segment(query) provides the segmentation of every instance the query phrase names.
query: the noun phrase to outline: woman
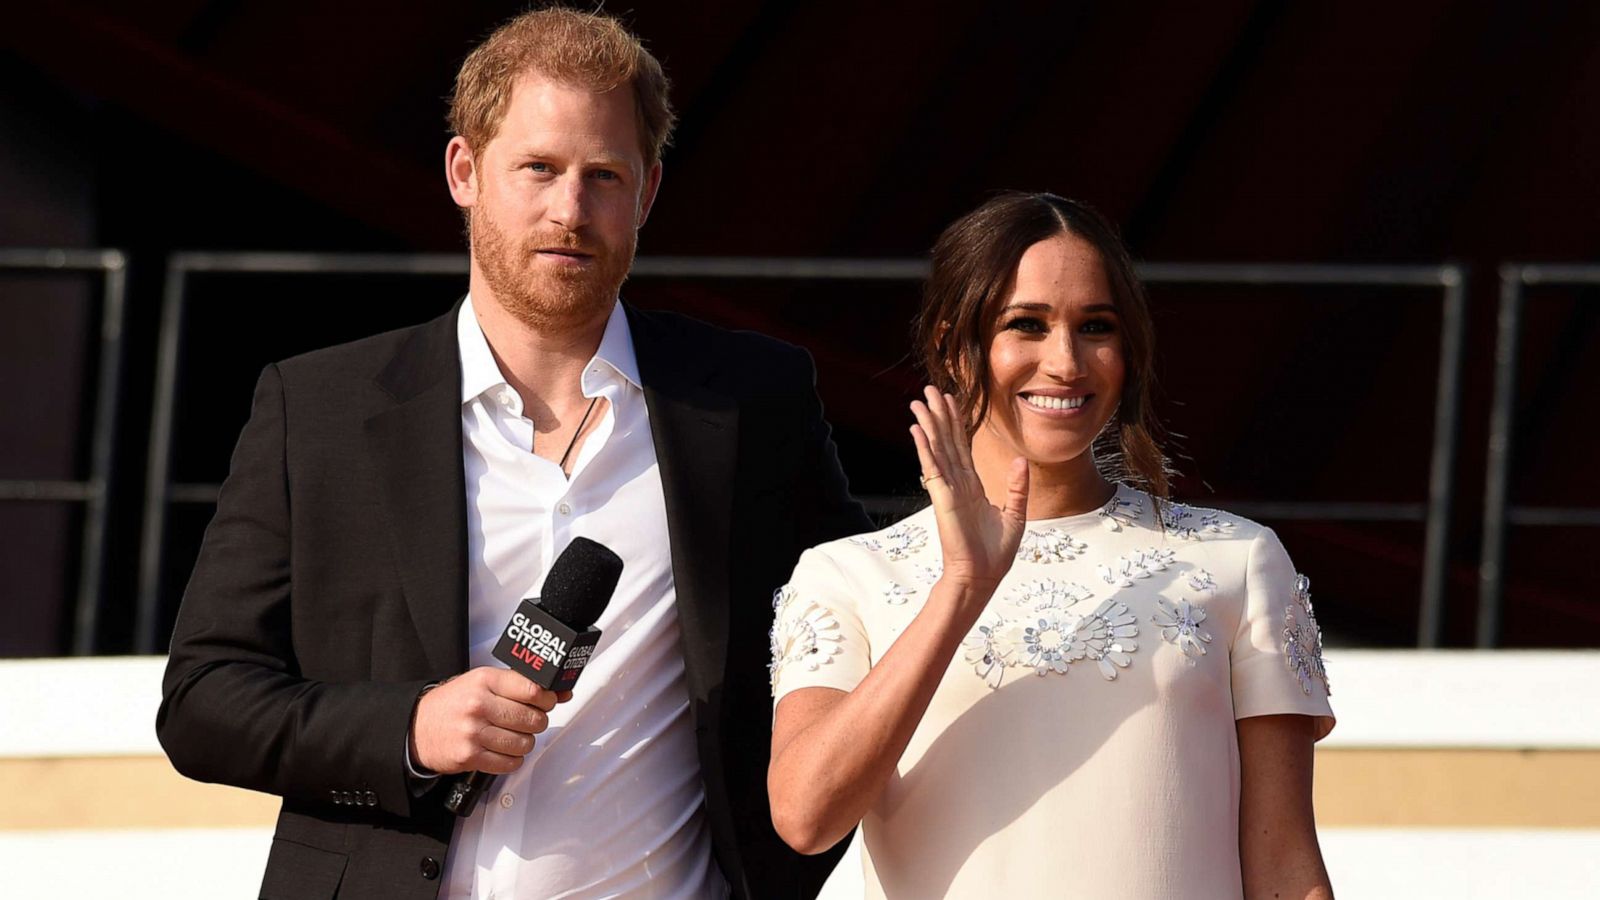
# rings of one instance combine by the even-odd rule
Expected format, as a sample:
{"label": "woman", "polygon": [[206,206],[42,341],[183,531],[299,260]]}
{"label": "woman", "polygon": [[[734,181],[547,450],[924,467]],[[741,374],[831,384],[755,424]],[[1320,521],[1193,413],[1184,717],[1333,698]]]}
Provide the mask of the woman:
{"label": "woman", "polygon": [[[1307,586],[1271,530],[1237,516],[1170,503],[1151,407],[1153,358],[1150,316],[1127,254],[1104,219],[1081,204],[1048,194],[1006,194],[952,224],[937,242],[918,333],[920,355],[932,381],[910,427],[932,505],[893,527],[809,550],[775,600],[773,683],[776,709],[769,781],[775,827],[800,852],[819,853],[862,824],[867,892],[874,897],[1331,897],[1311,810],[1312,745],[1334,725]],[[1093,445],[1102,435],[1116,447],[1097,456]]]}

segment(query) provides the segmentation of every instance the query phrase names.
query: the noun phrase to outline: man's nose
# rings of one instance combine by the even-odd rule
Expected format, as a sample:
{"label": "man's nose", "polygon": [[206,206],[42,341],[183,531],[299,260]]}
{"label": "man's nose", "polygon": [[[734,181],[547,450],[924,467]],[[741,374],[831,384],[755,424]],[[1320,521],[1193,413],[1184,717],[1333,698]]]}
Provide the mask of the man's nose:
{"label": "man's nose", "polygon": [[580,173],[570,173],[559,180],[555,187],[548,214],[551,221],[564,227],[569,231],[576,231],[588,224],[590,198],[587,183]]}

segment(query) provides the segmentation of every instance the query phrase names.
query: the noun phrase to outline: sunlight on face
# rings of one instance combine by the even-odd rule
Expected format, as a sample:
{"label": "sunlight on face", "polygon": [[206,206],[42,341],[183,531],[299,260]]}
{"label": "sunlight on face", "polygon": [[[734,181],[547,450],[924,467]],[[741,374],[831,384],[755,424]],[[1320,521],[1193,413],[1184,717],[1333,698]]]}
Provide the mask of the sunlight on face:
{"label": "sunlight on face", "polygon": [[1092,442],[1114,414],[1121,397],[1125,373],[1119,318],[1102,260],[1093,246],[1075,235],[1060,234],[1030,246],[1021,257],[1012,289],[1002,298],[989,348],[988,377],[991,409],[973,440],[998,443],[1005,452],[1042,466],[1089,462]]}

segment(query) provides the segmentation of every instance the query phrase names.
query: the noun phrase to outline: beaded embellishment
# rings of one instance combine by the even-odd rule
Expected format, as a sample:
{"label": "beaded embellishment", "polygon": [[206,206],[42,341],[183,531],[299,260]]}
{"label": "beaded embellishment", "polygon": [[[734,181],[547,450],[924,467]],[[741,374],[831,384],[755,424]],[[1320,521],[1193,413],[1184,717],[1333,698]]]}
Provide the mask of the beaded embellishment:
{"label": "beaded embellishment", "polygon": [[1143,494],[1135,493],[1131,499],[1125,499],[1119,490],[1098,514],[1104,527],[1112,532],[1119,532],[1124,525],[1133,525],[1142,517],[1144,503]]}
{"label": "beaded embellishment", "polygon": [[1325,695],[1332,695],[1323,661],[1321,632],[1316,620],[1311,601],[1309,577],[1296,575],[1292,600],[1286,610],[1283,638],[1284,659],[1290,671],[1297,679],[1304,693],[1310,696],[1312,683],[1319,682]]}
{"label": "beaded embellishment", "polygon": [[882,552],[892,561],[903,561],[927,544],[928,537],[926,529],[917,525],[902,523],[896,525],[880,536],[872,535],[863,535],[850,538],[850,542],[872,550]]}
{"label": "beaded embellishment", "polygon": [[1235,523],[1222,517],[1217,511],[1200,509],[1177,503],[1162,505],[1161,516],[1164,529],[1174,537],[1185,540],[1201,540],[1211,536],[1229,534],[1235,527]]}
{"label": "beaded embellishment", "polygon": [[774,593],[775,618],[771,636],[771,660],[769,672],[772,687],[775,692],[781,672],[789,665],[801,665],[808,671],[815,671],[842,652],[840,625],[831,612],[812,601],[801,601],[793,587],[786,585]]}
{"label": "beaded embellishment", "polygon": [[1150,578],[1155,572],[1165,571],[1174,560],[1175,554],[1173,550],[1152,547],[1129,556],[1120,556],[1114,565],[1101,565],[1097,567],[1102,579],[1107,583],[1124,587],[1131,587],[1136,579]]}
{"label": "beaded embellishment", "polygon": [[1087,548],[1087,544],[1074,538],[1064,529],[1053,527],[1039,531],[1028,530],[1022,539],[1016,557],[1020,561],[1049,564],[1072,560],[1083,554]]}
{"label": "beaded embellishment", "polygon": [[1180,600],[1176,604],[1164,597],[1157,597],[1158,611],[1152,615],[1152,621],[1161,628],[1162,637],[1182,650],[1191,667],[1207,652],[1205,645],[1211,641],[1210,635],[1199,627],[1207,618],[1206,611],[1185,600]]}

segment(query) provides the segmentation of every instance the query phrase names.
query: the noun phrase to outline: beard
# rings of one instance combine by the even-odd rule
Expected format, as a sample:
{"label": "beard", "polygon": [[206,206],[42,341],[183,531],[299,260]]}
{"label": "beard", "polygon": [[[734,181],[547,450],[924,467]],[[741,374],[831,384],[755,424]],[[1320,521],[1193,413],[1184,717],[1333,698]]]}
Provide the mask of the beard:
{"label": "beard", "polygon": [[[519,237],[504,231],[482,206],[474,210],[469,221],[470,248],[496,300],[513,316],[532,329],[540,331],[566,330],[609,315],[630,269],[637,246],[637,232],[630,231],[624,245],[608,247],[581,233],[555,226]],[[592,264],[582,267],[557,266],[538,259],[537,250],[562,249],[591,254]]]}

